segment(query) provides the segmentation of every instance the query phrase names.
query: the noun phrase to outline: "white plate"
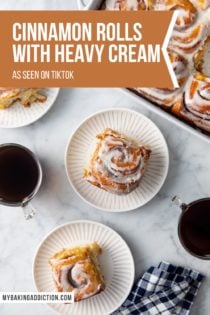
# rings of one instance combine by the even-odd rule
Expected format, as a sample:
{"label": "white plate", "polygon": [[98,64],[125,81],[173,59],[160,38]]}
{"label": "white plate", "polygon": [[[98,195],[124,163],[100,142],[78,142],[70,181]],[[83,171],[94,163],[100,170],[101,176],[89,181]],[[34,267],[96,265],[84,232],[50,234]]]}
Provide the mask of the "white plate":
{"label": "white plate", "polygon": [[49,304],[49,306],[62,315],[106,315],[119,308],[129,294],[133,284],[134,278],[134,262],[130,250],[125,242],[115,231],[104,225],[96,222],[88,221],[74,221],[61,226],[52,231],[42,242],[38,249],[34,259],[33,269],[33,273],[35,285],[38,291],[48,292],[55,291],[52,277],[51,268],[48,263],[48,259],[55,253],[63,248],[74,246],[80,244],[85,244],[97,241],[102,248],[103,252],[99,259],[106,283],[106,289],[101,293],[88,299],[72,304]]}
{"label": "white plate", "polygon": [[[127,211],[135,209],[144,205],[156,195],[162,186],[167,175],[169,162],[169,157],[167,145],[162,134],[155,124],[149,119],[140,113],[131,110],[117,108],[119,109],[111,109],[99,112],[87,118],[77,129],[72,136],[68,144],[66,154],[66,169],[69,180],[75,190],[86,202],[99,209],[107,211],[116,212]],[[109,193],[90,184],[83,179],[83,170],[88,164],[95,147],[96,139],[96,135],[100,133],[107,127],[111,128],[137,140],[142,143],[150,146],[152,153],[145,174],[140,183],[139,187],[129,194],[125,195],[117,195]]]}
{"label": "white plate", "polygon": [[39,119],[47,113],[54,103],[58,95],[60,89],[58,88],[45,88],[47,89],[43,89],[43,93],[47,96],[47,100],[44,102],[36,102],[30,106],[31,107],[26,108],[23,106],[17,101],[15,104],[8,108],[3,110],[0,110],[0,128],[16,128],[26,126],[33,123]]}

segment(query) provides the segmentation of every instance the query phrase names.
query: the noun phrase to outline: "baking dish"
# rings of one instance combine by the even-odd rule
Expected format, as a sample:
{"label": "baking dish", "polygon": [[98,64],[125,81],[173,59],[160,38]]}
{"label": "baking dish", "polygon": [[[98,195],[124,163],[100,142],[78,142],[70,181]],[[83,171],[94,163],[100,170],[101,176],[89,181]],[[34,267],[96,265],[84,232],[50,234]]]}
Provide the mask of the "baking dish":
{"label": "baking dish", "polygon": [[[119,90],[128,96],[133,98],[143,106],[152,111],[171,122],[184,129],[196,136],[209,143],[210,143],[210,137],[202,132],[201,130],[196,128],[196,127],[189,125],[188,123],[165,111],[157,105],[152,103],[152,102],[137,94],[133,91],[125,88],[120,88]],[[104,0],[89,0],[91,1],[85,0],[77,0],[78,8],[81,10],[98,10]]]}

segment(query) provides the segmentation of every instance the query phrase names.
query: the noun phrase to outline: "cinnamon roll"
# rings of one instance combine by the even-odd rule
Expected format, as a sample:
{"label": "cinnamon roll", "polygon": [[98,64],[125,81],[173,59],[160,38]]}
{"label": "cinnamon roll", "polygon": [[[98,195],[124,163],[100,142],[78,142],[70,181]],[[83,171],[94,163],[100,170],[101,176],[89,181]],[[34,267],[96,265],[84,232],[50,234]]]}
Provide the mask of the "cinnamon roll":
{"label": "cinnamon roll", "polygon": [[169,47],[173,47],[173,49],[176,49],[183,53],[189,54],[195,52],[203,42],[204,40],[207,35],[207,31],[208,29],[206,24],[198,22],[193,26],[182,31],[177,31],[176,28],[173,32],[169,45]]}
{"label": "cinnamon roll", "polygon": [[105,289],[105,285],[104,278],[101,271],[98,260],[98,256],[102,251],[101,247],[95,242],[86,246],[63,249],[54,255],[48,260],[52,268],[53,279],[55,284],[56,290],[59,292],[72,292],[74,295],[74,300],[79,301],[88,298],[97,294],[101,292]]}
{"label": "cinnamon roll", "polygon": [[188,0],[155,0],[157,1],[153,1],[152,9],[155,10],[170,10],[174,11],[174,10],[178,11],[178,15],[175,26],[175,30],[180,31],[182,31],[191,26],[195,23],[197,16],[197,11],[193,4]]}
{"label": "cinnamon roll", "polygon": [[202,45],[201,47],[194,56],[193,60],[194,62],[195,69],[199,72],[203,73],[205,75],[210,77],[210,71],[209,67],[210,61],[210,36],[208,36],[204,43],[203,47]]}
{"label": "cinnamon roll", "polygon": [[190,79],[182,99],[173,105],[172,111],[177,115],[187,120],[192,124],[199,127],[208,132],[210,132],[210,78],[207,77],[200,73],[195,73]]}
{"label": "cinnamon roll", "polygon": [[140,10],[145,10],[149,9],[153,0],[107,0],[103,3],[102,8],[102,9],[109,10],[113,10],[128,11],[135,10],[133,11]]}
{"label": "cinnamon roll", "polygon": [[197,8],[193,5],[191,1],[187,0],[158,0],[154,1],[153,10],[172,10],[172,11],[176,10],[178,13],[178,15],[169,45],[173,49],[177,49],[182,52],[187,53],[191,53],[197,49],[201,43],[207,31],[205,24],[198,21],[198,12]]}
{"label": "cinnamon roll", "polygon": [[177,97],[179,97],[180,93],[180,91],[183,87],[187,79],[189,74],[188,69],[188,63],[186,59],[182,56],[171,50],[169,52],[169,56],[175,73],[179,84],[179,88],[175,89],[169,89],[147,88],[136,88],[135,90],[140,94],[146,96],[146,97],[154,102],[167,108],[174,104],[176,101]]}
{"label": "cinnamon roll", "polygon": [[84,178],[93,185],[112,193],[121,194],[125,194],[130,192],[136,188],[145,172],[149,158],[150,158],[151,150],[143,145],[139,144],[120,133],[109,128],[106,128],[101,134],[97,135],[97,145],[94,153],[91,159],[90,164],[84,171]]}
{"label": "cinnamon roll", "polygon": [[29,107],[32,103],[37,102],[42,102],[46,101],[46,96],[45,96],[40,93],[40,89],[34,88],[6,88],[0,87],[0,109],[5,109],[11,106],[17,101],[19,101],[21,105],[25,107]]}

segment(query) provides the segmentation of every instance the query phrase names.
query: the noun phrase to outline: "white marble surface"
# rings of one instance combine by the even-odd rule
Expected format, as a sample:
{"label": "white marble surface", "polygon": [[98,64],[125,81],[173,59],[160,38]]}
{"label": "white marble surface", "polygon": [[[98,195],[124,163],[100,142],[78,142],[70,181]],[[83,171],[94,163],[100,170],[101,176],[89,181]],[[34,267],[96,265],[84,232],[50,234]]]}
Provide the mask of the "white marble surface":
{"label": "white marble surface", "polygon": [[[120,233],[128,243],[133,253],[136,267],[136,274],[139,275],[151,265],[163,260],[197,269],[206,275],[206,279],[202,286],[191,314],[196,315],[210,315],[210,262],[197,259],[188,254],[180,245],[177,234],[177,225],[180,212],[170,204],[171,196],[179,192],[187,202],[196,198],[209,196],[210,168],[210,146],[205,142],[146,110],[136,101],[126,96],[116,89],[63,89],[60,94],[54,106],[48,114],[39,121],[32,125],[24,128],[13,130],[0,130],[0,143],[13,142],[20,143],[32,149],[39,157],[43,166],[44,174],[44,179],[42,187],[34,202],[37,213],[36,217],[30,222],[25,221],[20,209],[0,207],[0,246],[1,250],[0,261],[0,291],[33,291],[32,266],[33,256],[38,245],[46,233],[60,224],[77,219],[89,219],[99,221],[108,225]],[[170,154],[170,170],[165,184],[158,195],[148,204],[142,208],[129,213],[113,214],[102,212],[93,208],[86,204],[74,193],[67,180],[64,167],[64,154],[67,140],[80,121],[88,115],[107,107],[126,107],[134,109],[147,115],[159,126],[165,136],[169,146]],[[66,9],[75,8],[75,1],[56,1],[38,0],[34,1],[14,0],[0,2],[0,9]],[[24,313],[48,315],[54,314],[47,306],[43,305],[0,305],[0,315],[15,315]]]}

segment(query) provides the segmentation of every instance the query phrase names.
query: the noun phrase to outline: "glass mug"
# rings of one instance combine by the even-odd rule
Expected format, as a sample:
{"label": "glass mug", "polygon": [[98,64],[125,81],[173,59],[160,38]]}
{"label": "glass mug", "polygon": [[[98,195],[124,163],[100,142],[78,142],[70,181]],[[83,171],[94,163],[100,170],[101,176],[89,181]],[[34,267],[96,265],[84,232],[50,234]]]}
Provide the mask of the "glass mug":
{"label": "glass mug", "polygon": [[33,208],[30,203],[31,199],[36,195],[40,187],[42,180],[42,169],[39,161],[33,152],[21,145],[17,144],[10,143],[0,145],[0,204],[7,206],[16,207],[22,207],[24,215],[27,220],[32,218],[34,216],[35,212]]}
{"label": "glass mug", "polygon": [[191,254],[199,258],[203,259],[210,260],[210,198],[205,198],[196,200],[186,205],[178,196],[174,196],[172,200],[173,203],[181,208],[182,212],[179,220],[178,229],[178,233],[180,241],[184,248]]}

